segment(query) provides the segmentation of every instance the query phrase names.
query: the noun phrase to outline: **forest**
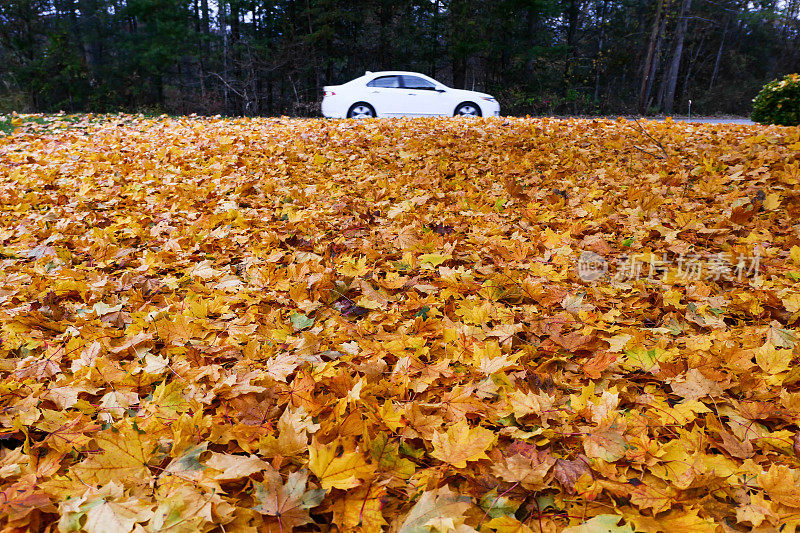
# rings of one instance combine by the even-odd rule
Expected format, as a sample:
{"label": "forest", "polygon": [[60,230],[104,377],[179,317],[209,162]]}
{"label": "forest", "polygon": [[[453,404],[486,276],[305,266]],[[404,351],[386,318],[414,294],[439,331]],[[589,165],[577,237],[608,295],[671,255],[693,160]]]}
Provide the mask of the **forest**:
{"label": "forest", "polygon": [[693,113],[749,115],[752,99],[765,82],[800,69],[800,0],[277,0],[5,0],[0,3],[0,112],[128,112],[241,116],[318,116],[322,85],[343,83],[370,70],[402,69],[425,73],[455,87],[488,91],[497,96],[506,115],[686,114],[691,100]]}

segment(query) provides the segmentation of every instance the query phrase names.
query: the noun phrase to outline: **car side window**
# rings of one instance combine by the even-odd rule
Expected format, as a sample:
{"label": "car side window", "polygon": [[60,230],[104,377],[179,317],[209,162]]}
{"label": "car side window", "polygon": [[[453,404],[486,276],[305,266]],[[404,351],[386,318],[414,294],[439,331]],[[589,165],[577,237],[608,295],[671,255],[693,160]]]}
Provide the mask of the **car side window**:
{"label": "car side window", "polygon": [[367,84],[368,87],[391,88],[400,88],[399,76],[383,76],[376,78],[368,83]]}
{"label": "car side window", "polygon": [[435,84],[422,78],[415,76],[404,75],[403,78],[404,87],[408,89],[431,90],[435,90],[436,88]]}

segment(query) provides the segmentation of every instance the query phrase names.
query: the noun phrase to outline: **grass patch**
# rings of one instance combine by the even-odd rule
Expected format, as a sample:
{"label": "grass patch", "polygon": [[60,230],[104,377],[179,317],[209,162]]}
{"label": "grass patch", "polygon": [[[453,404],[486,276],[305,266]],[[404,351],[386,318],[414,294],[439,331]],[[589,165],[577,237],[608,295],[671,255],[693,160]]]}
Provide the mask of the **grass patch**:
{"label": "grass patch", "polygon": [[5,117],[0,120],[0,133],[5,134],[11,134],[15,128],[11,122],[11,117]]}
{"label": "grass patch", "polygon": [[16,129],[20,128],[29,133],[59,132],[70,129],[84,129],[93,124],[108,120],[109,115],[79,114],[72,114],[68,115],[60,114],[24,114],[19,115],[0,115],[0,133],[5,134],[12,134]]}

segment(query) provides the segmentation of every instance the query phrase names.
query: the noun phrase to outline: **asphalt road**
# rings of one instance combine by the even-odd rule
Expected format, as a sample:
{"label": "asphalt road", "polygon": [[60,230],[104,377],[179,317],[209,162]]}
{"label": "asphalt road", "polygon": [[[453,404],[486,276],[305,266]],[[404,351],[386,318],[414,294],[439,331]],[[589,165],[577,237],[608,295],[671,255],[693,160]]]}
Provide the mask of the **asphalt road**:
{"label": "asphalt road", "polygon": [[[713,117],[703,117],[703,116],[687,118],[686,116],[673,116],[672,119],[676,122],[686,122],[702,124],[725,124],[748,125],[754,125],[755,123],[747,118],[731,116]],[[608,115],[603,118],[616,119],[621,116],[629,120],[649,120],[663,122],[669,117],[661,116],[651,117],[622,115]],[[572,117],[566,116],[555,116],[552,118],[580,118],[591,119],[600,117],[580,116],[576,116]]]}
{"label": "asphalt road", "polygon": [[[697,118],[693,117],[689,119],[685,117],[673,117],[674,121],[697,123],[720,124],[728,124],[751,125],[755,123],[749,119],[741,118],[719,117],[699,117]],[[656,120],[662,121],[666,119],[660,118]]]}

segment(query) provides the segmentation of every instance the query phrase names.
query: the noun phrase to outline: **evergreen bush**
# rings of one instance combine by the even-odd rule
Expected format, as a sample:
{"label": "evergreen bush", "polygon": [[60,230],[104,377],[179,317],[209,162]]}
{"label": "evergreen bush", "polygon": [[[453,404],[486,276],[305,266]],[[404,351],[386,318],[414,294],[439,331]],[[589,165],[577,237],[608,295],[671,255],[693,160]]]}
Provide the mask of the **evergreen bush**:
{"label": "evergreen bush", "polygon": [[764,124],[774,124],[788,126],[800,125],[800,74],[787,74],[783,79],[776,79],[765,85],[753,101],[753,111],[751,117],[753,121]]}

